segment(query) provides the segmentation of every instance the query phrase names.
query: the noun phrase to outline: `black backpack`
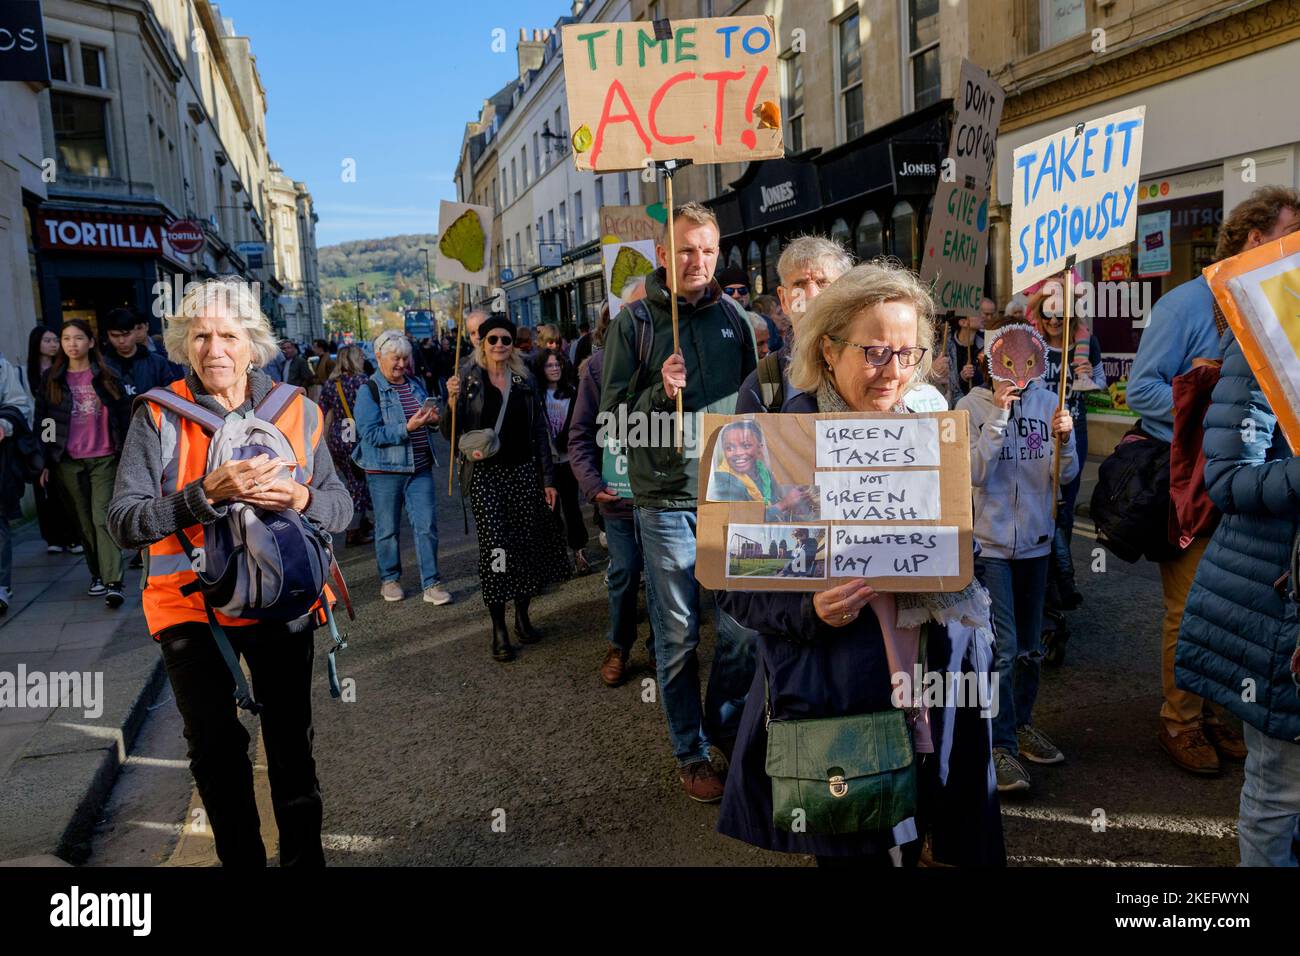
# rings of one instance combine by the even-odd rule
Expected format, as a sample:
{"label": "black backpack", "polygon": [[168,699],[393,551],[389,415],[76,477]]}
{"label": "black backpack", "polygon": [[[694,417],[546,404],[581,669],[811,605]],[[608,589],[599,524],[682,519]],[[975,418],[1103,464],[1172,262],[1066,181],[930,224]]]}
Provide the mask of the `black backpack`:
{"label": "black backpack", "polygon": [[1098,482],[1091,500],[1091,515],[1096,525],[1099,543],[1125,562],[1133,563],[1142,557],[1158,562],[1176,557],[1179,552],[1169,541],[1170,479],[1170,444],[1147,434],[1135,425],[1100,466]]}

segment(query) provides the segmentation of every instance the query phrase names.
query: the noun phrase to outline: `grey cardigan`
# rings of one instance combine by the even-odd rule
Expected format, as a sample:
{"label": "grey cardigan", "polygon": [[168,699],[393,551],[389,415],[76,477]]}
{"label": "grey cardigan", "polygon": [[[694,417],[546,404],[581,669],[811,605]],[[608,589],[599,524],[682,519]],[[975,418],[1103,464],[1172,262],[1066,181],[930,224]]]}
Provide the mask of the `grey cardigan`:
{"label": "grey cardigan", "polygon": [[[114,495],[107,514],[108,531],[123,549],[140,550],[185,528],[217,520],[225,514],[225,508],[209,505],[200,478],[193,481],[181,491],[165,497],[161,495],[162,460],[160,435],[148,408],[142,403],[135,411],[118,466]],[[315,450],[310,497],[305,514],[333,534],[346,530],[353,515],[353,503],[349,492],[337,474],[326,442],[322,439]],[[237,411],[248,412],[277,384],[262,371],[249,369],[250,399]],[[187,370],[185,380],[199,404],[223,417],[229,412],[206,392],[192,370]]]}

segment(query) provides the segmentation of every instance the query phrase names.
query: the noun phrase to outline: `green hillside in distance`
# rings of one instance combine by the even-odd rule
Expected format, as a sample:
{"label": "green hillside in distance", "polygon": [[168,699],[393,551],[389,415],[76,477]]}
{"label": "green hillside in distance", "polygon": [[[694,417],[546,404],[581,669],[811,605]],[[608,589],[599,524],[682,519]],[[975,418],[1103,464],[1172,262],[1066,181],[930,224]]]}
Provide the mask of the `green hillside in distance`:
{"label": "green hillside in distance", "polygon": [[[437,234],[412,234],[377,239],[357,240],[318,248],[318,260],[322,295],[325,302],[351,299],[357,282],[364,282],[364,296],[372,302],[389,304],[394,308],[425,308],[427,302],[425,256],[421,249],[428,249],[430,268],[436,257]],[[442,288],[436,277],[432,277],[432,286],[435,299]]]}

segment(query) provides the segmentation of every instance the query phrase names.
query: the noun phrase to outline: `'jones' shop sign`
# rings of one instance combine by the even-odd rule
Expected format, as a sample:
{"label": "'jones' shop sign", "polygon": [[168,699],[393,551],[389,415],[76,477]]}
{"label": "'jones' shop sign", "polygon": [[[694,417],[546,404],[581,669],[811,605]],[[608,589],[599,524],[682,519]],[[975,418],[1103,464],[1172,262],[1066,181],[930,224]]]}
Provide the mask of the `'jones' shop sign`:
{"label": "'jones' shop sign", "polygon": [[49,83],[46,43],[43,28],[41,6],[38,0],[7,0],[0,4],[0,81],[27,81]]}

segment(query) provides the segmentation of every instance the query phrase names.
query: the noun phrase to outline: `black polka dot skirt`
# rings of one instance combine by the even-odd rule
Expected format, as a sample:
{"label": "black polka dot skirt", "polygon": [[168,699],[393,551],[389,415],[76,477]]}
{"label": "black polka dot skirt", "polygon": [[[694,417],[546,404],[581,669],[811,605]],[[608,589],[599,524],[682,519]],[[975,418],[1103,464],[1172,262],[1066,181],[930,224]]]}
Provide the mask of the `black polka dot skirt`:
{"label": "black polka dot skirt", "polygon": [[517,464],[500,464],[489,460],[475,464],[469,491],[470,503],[475,520],[479,549],[479,574],[483,601],[488,605],[539,595],[548,584],[566,580],[572,576],[572,567],[558,515],[546,505],[536,462],[531,460]]}

